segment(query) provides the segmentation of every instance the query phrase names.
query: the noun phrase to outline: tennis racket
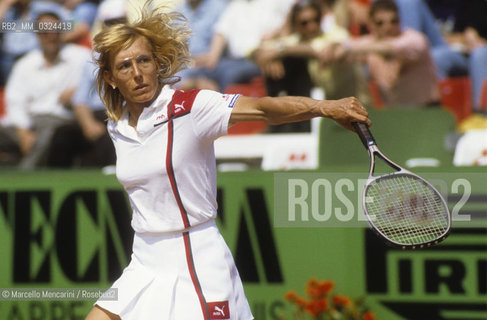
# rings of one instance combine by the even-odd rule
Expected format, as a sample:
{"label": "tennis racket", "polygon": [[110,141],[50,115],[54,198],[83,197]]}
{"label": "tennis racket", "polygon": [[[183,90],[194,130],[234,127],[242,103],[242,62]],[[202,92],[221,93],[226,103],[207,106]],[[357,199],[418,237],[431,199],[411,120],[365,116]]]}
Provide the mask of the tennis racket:
{"label": "tennis racket", "polygon": [[[369,174],[363,192],[363,207],[366,218],[373,230],[390,244],[406,249],[414,249],[428,247],[439,243],[447,237],[451,226],[451,217],[445,201],[438,191],[427,181],[415,174],[401,167],[386,157],[378,148],[374,138],[367,125],[360,123],[352,123],[362,142],[368,151],[370,159]],[[378,157],[394,170],[392,173],[387,173],[374,176],[375,164],[375,157]]]}

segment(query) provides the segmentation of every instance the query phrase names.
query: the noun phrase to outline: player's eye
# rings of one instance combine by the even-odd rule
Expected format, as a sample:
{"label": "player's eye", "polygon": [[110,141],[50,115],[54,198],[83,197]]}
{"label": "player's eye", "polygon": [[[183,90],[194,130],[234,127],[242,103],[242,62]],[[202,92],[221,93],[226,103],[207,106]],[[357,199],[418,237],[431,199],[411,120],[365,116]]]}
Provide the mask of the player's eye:
{"label": "player's eye", "polygon": [[136,60],[139,65],[146,66],[150,64],[153,61],[151,56],[145,55],[140,55],[142,56],[138,56]]}
{"label": "player's eye", "polygon": [[125,70],[131,67],[131,63],[128,61],[121,63],[118,67],[119,70]]}

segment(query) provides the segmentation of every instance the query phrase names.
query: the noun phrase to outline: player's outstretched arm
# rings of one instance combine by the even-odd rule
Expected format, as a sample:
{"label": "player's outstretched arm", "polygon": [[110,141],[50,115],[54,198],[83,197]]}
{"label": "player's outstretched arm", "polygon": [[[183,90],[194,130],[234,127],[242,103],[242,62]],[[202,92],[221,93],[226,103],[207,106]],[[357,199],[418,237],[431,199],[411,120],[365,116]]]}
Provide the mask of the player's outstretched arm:
{"label": "player's outstretched arm", "polygon": [[237,101],[231,115],[229,124],[232,125],[241,121],[263,121],[269,124],[274,125],[307,120],[316,117],[326,117],[334,120],[345,128],[354,131],[351,122],[359,122],[366,123],[369,127],[372,123],[368,118],[368,114],[366,110],[359,100],[354,97],[350,97],[337,100],[317,100],[306,97],[295,97],[291,96],[283,97],[272,97],[256,98],[242,96]]}

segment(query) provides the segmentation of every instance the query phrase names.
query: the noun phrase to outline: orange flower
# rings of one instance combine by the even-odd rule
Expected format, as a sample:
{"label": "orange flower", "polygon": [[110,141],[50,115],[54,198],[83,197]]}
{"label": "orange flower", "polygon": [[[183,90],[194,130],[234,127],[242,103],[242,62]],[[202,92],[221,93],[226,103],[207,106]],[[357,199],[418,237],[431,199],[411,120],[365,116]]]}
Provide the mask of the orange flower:
{"label": "orange flower", "polygon": [[285,299],[292,302],[295,302],[298,297],[298,293],[297,295],[296,291],[292,290],[290,291],[288,291],[284,296]]}
{"label": "orange flower", "polygon": [[284,297],[287,300],[294,303],[295,304],[299,307],[303,307],[306,305],[307,301],[303,298],[298,295],[294,290],[291,290],[286,293]]}
{"label": "orange flower", "polygon": [[313,278],[309,279],[311,280],[308,280],[306,288],[306,292],[310,298],[315,299],[316,299],[321,297],[321,291],[319,287],[319,282],[317,279]]}
{"label": "orange flower", "polygon": [[308,286],[306,289],[306,291],[309,297],[313,299],[317,299],[322,297],[322,295],[321,291],[319,287]]}
{"label": "orange flower", "polygon": [[307,302],[304,298],[298,297],[297,297],[294,302],[295,302],[296,305],[300,307],[304,307],[307,303]]}
{"label": "orange flower", "polygon": [[296,291],[292,290],[286,292],[284,296],[285,300],[293,303],[298,309],[294,314],[302,318],[304,312],[310,315],[315,319],[324,317],[333,319],[340,318],[367,320],[378,320],[372,311],[366,311],[360,302],[357,306],[350,297],[340,294],[332,294],[335,286],[334,282],[330,280],[319,280],[312,278],[307,281],[305,291],[305,296],[301,297]]}
{"label": "orange flower", "polygon": [[319,286],[319,282],[316,278],[312,278],[308,280],[307,284],[307,288],[314,288]]}
{"label": "orange flower", "polygon": [[338,307],[341,306],[346,307],[350,306],[351,302],[351,299],[343,295],[337,294],[333,296],[333,304]]}
{"label": "orange flower", "polygon": [[372,311],[368,311],[364,313],[362,317],[362,320],[377,320],[377,319]]}
{"label": "orange flower", "polygon": [[334,282],[330,280],[324,280],[320,282],[319,282],[318,286],[321,294],[323,295],[327,295],[331,293],[333,291],[334,287]]}
{"label": "orange flower", "polygon": [[318,299],[320,300],[315,300],[311,301],[306,304],[305,309],[308,313],[315,317],[319,315],[321,313],[327,310],[328,306],[328,301],[325,299]]}

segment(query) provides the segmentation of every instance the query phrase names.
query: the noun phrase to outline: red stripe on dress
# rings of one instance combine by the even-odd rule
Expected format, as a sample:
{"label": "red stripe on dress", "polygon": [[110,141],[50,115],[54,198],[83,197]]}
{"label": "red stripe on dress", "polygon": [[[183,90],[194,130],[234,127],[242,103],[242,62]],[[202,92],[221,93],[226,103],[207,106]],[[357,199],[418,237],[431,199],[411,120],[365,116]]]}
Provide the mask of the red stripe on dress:
{"label": "red stripe on dress", "polygon": [[168,141],[166,155],[166,168],[169,179],[170,180],[171,188],[173,192],[180,211],[181,217],[183,221],[184,228],[189,228],[190,224],[187,213],[182,203],[178,189],[176,181],[172,163],[173,137],[174,132],[173,125],[173,118],[168,123]]}
{"label": "red stripe on dress", "polygon": [[205,298],[203,294],[199,280],[197,276],[192,253],[190,237],[188,232],[183,232],[183,237],[185,246],[186,258],[191,278],[194,286],[197,293],[200,304],[203,314],[204,320],[210,320],[210,316],[208,306]]}
{"label": "red stripe on dress", "polygon": [[[187,212],[182,203],[178,188],[172,163],[172,156],[174,136],[173,111],[174,104],[172,100],[168,107],[169,118],[168,127],[168,136],[166,156],[166,169],[170,182],[172,190],[179,208],[183,223],[185,228],[189,228],[190,224]],[[189,236],[189,232],[183,232],[183,236],[184,242],[186,259],[190,276],[199,300],[203,315],[205,320],[210,320],[209,312],[205,297],[204,297],[200,283],[197,276],[192,253],[190,237]]]}

